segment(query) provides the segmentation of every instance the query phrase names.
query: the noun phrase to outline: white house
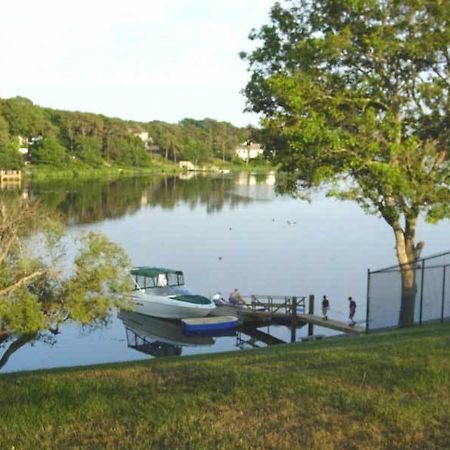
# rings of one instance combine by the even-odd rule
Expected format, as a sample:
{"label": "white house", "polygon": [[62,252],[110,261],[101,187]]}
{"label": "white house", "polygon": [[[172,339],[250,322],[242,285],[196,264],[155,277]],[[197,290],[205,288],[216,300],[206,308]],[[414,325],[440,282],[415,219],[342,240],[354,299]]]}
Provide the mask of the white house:
{"label": "white house", "polygon": [[29,142],[28,143],[28,138],[24,137],[23,137],[19,135],[18,138],[19,146],[18,151],[23,155],[27,155],[29,150],[28,148]]}
{"label": "white house", "polygon": [[188,161],[179,161],[178,166],[183,169],[186,170],[190,171],[194,171],[197,169],[195,165],[192,162]]}
{"label": "white house", "polygon": [[235,148],[235,154],[240,158],[246,161],[257,158],[259,156],[263,154],[263,150],[260,144],[256,143],[250,143],[248,144],[244,143],[239,145],[239,146]]}
{"label": "white house", "polygon": [[150,149],[151,145],[153,144],[153,140],[151,136],[150,137],[148,132],[139,131],[141,132],[134,132],[133,134],[137,137],[141,139],[144,144],[146,149]]}
{"label": "white house", "polygon": [[27,155],[29,152],[29,147],[37,144],[42,141],[43,137],[44,136],[38,135],[34,136],[30,138],[21,136],[19,134],[18,138],[19,146],[18,151],[23,155]]}

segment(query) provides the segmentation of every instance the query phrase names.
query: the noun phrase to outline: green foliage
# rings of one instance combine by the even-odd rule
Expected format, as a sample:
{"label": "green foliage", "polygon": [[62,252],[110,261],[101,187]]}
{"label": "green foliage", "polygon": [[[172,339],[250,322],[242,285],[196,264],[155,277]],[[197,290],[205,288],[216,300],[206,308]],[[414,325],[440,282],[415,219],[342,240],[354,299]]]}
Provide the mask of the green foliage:
{"label": "green foliage", "polygon": [[183,148],[180,154],[180,158],[191,161],[195,164],[199,164],[203,163],[207,161],[211,158],[211,150],[205,143],[195,140],[189,139],[184,142]]}
{"label": "green foliage", "polygon": [[73,138],[74,149],[73,147],[73,155],[90,166],[97,167],[102,165],[102,141],[100,137],[94,136],[88,136],[78,135]]}
{"label": "green foliage", "polygon": [[121,295],[129,290],[129,280],[125,275],[129,262],[127,257],[123,250],[103,236],[91,232],[81,237],[79,241],[80,247],[78,255],[74,262],[75,269],[71,278],[63,283],[61,296],[65,299],[66,306],[71,312],[72,319],[85,324],[91,324],[96,321],[105,319],[110,312],[110,307],[123,305],[123,299]]}
{"label": "green foliage", "polygon": [[110,242],[103,236],[91,233],[81,237],[73,269],[64,266],[63,262],[66,257],[66,250],[62,243],[64,229],[57,216],[50,212],[40,203],[27,201],[19,198],[1,196],[0,201],[0,298],[0,344],[6,336],[37,333],[41,330],[57,330],[59,324],[70,319],[86,324],[90,324],[107,318],[111,307],[123,304],[124,300],[121,294],[127,291],[127,268],[129,264],[127,257],[121,248]]}
{"label": "green foliage", "polygon": [[148,166],[150,162],[150,158],[144,147],[142,140],[135,136],[126,135],[124,136],[115,136],[110,139],[108,145],[108,156],[111,160],[123,165],[139,167]]}
{"label": "green foliage", "polygon": [[153,139],[154,144],[158,147],[166,159],[178,160],[183,159],[191,160],[193,162],[204,162],[209,161],[214,158],[231,161],[233,157],[233,150],[239,143],[243,142],[249,138],[250,131],[246,128],[238,128],[226,122],[221,122],[210,119],[198,120],[185,118],[176,125],[163,123],[158,121],[150,122],[147,128]]}
{"label": "green foliage", "polygon": [[9,132],[9,127],[7,121],[2,117],[4,116],[0,115],[0,149],[2,149],[6,148],[10,141]]}
{"label": "green foliage", "polygon": [[349,338],[327,339],[315,342],[276,346],[260,350],[123,364],[6,375],[0,376],[0,447],[27,449],[43,448],[218,449],[394,449],[447,449],[450,438],[448,415],[450,408],[450,324],[446,323],[401,331]]}
{"label": "green foliage", "polygon": [[9,126],[7,122],[0,113],[0,169],[17,169],[22,167],[24,163],[22,155],[18,152],[19,144],[17,140],[10,138],[9,133]]}
{"label": "green foliage", "polygon": [[147,125],[146,129],[151,135],[153,143],[159,150],[159,152],[163,154],[166,160],[170,159],[175,160],[178,152],[182,148],[181,139],[181,133],[179,127],[173,124],[169,124],[159,121],[153,121]]}
{"label": "green foliage", "polygon": [[265,140],[273,160],[285,174],[282,190],[293,192],[320,185],[332,185],[330,192],[344,198],[351,198],[368,211],[380,214],[396,232],[398,256],[405,254],[403,262],[412,261],[420,250],[414,244],[416,219],[421,213],[434,222],[450,215],[450,177],[449,156],[450,134],[450,61],[448,57],[450,37],[450,9],[442,2],[403,1],[288,0],[283,7],[279,2],[271,10],[271,23],[252,33],[250,38],[262,42],[257,49],[241,56],[249,63],[251,78],[245,90],[250,110],[262,114]]}
{"label": "green foliage", "polygon": [[14,140],[13,142],[3,147],[0,144],[0,169],[18,169],[22,168],[24,164],[24,160],[22,155],[18,152]]}
{"label": "green foliage", "polygon": [[67,164],[68,158],[65,148],[54,138],[44,138],[34,146],[30,149],[31,159],[32,163],[43,165],[46,165],[54,167],[63,167]]}
{"label": "green foliage", "polygon": [[30,137],[36,135],[43,135],[52,138],[57,130],[51,122],[46,110],[35,106],[30,100],[23,97],[15,97],[10,99],[0,100],[0,111],[8,123],[10,134],[15,137],[19,136]]}

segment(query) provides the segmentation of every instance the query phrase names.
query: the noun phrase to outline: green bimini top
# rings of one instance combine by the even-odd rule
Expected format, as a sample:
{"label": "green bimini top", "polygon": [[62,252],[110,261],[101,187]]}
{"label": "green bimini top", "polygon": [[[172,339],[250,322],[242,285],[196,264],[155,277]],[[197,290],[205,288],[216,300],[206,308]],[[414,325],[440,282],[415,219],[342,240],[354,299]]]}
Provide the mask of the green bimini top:
{"label": "green bimini top", "polygon": [[160,274],[182,274],[182,271],[165,268],[152,267],[146,266],[141,266],[139,267],[135,267],[131,269],[130,273],[133,275],[137,276],[152,277],[156,277]]}

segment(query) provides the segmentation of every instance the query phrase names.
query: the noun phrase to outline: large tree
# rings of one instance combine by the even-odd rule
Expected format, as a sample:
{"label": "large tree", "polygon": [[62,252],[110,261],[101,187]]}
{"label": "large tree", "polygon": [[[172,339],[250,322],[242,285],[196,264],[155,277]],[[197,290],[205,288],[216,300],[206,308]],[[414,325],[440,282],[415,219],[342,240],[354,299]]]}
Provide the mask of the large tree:
{"label": "large tree", "polygon": [[394,232],[397,258],[402,268],[402,296],[399,324],[406,327],[413,322],[416,289],[414,265],[424,244],[416,241],[416,223],[421,214],[432,222],[450,216],[449,159],[450,125],[450,10],[447,0],[288,0],[282,4],[276,3],[271,10],[270,23],[251,33],[250,38],[259,43],[255,50],[241,56],[248,62],[251,78],[245,89],[249,109],[261,114],[268,147],[274,160],[286,175],[280,188],[292,192],[324,184],[330,186],[330,192],[342,198],[352,199],[370,212],[381,215]]}

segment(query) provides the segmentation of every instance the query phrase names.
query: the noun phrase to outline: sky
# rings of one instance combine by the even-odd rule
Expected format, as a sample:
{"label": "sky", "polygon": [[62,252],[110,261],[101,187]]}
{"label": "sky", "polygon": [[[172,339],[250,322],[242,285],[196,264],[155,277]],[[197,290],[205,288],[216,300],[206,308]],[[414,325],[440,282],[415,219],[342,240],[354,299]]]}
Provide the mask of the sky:
{"label": "sky", "polygon": [[0,72],[0,98],[23,96],[42,106],[75,111],[99,113],[120,118],[141,121],[159,120],[175,123],[186,117],[197,119],[209,118],[227,121],[239,126],[259,123],[256,114],[244,113],[245,99],[241,92],[249,78],[246,63],[239,58],[238,52],[251,49],[254,44],[247,38],[252,28],[258,28],[269,21],[269,11],[275,0],[16,0],[4,2],[0,16],[0,53],[3,57]]}

